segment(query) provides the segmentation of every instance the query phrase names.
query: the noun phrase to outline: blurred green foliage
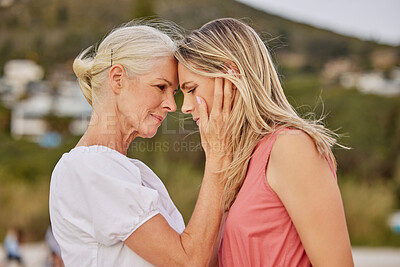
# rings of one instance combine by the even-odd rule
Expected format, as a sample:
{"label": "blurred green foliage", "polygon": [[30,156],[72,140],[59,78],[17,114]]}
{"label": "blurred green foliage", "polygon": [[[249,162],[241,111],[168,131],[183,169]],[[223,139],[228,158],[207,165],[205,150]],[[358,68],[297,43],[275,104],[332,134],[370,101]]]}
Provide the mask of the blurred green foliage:
{"label": "blurred green foliage", "polygon": [[[69,64],[80,51],[96,42],[114,27],[137,17],[156,14],[173,21],[188,29],[194,29],[215,18],[226,17],[243,18],[263,36],[272,52],[273,57],[277,59],[282,51],[303,55],[305,64],[299,68],[290,67],[283,62],[277,65],[289,100],[299,113],[315,112],[319,116],[326,113],[326,126],[347,137],[340,138],[339,143],[352,148],[348,150],[338,148],[334,150],[339,165],[338,176],[351,237],[353,245],[385,245],[400,246],[400,238],[389,231],[386,221],[388,214],[400,208],[400,97],[388,98],[361,94],[354,89],[346,90],[335,84],[327,84],[319,75],[326,61],[340,57],[348,58],[357,64],[359,71],[373,68],[371,56],[375,50],[386,49],[387,46],[361,41],[279,18],[230,0],[213,1],[177,0],[160,1],[120,0],[112,2],[105,0],[36,0],[32,1],[17,1],[12,7],[0,9],[0,73],[7,60],[18,58],[32,59],[45,67],[48,76],[56,64]],[[10,110],[0,107],[0,240],[9,226],[22,227],[27,241],[42,239],[49,221],[48,210],[48,191],[51,172],[61,155],[73,148],[79,138],[66,135],[65,130],[70,119],[61,119],[51,116],[47,118],[54,129],[64,132],[63,146],[53,149],[42,148],[26,140],[12,140],[9,134]],[[190,218],[200,187],[204,165],[204,158],[194,123],[178,111],[169,115],[153,139],[135,139],[128,152],[129,156],[140,159],[153,169],[164,182],[171,196],[187,222]],[[176,99],[179,106],[182,102],[182,94],[178,93]]]}
{"label": "blurred green foliage", "polygon": [[111,3],[106,0],[37,0],[33,1],[16,1],[12,7],[0,8],[0,74],[4,65],[8,60],[18,58],[27,58],[35,60],[49,72],[55,63],[66,62],[74,58],[83,49],[95,43],[114,27],[135,18],[151,15],[157,15],[175,22],[190,30],[194,29],[211,20],[223,17],[229,17],[242,18],[262,34],[272,51],[283,51],[301,54],[306,57],[306,64],[305,68],[311,71],[317,71],[330,59],[338,57],[346,57],[351,55],[353,60],[358,62],[359,66],[365,69],[371,66],[369,54],[376,49],[388,47],[370,42],[364,42],[354,38],[345,37],[334,33],[280,18],[252,8],[241,3],[231,0],[214,1],[210,0],[197,1],[193,0],[118,0]]}
{"label": "blurred green foliage", "polygon": [[360,181],[358,177],[350,175],[343,175],[339,181],[342,197],[345,204],[345,212],[351,239],[353,245],[376,246],[399,246],[400,242],[400,235],[395,235],[387,225],[388,214],[390,214],[396,206],[395,196],[392,182],[377,180],[373,182]]}
{"label": "blurred green foliage", "polygon": [[7,229],[12,226],[21,228],[25,234],[26,240],[37,240],[43,238],[46,228],[49,223],[48,206],[49,178],[53,169],[61,155],[71,149],[79,139],[76,137],[69,137],[65,139],[64,145],[56,149],[46,149],[26,140],[15,140],[10,137],[9,133],[0,132],[0,199],[0,236],[3,237]]}

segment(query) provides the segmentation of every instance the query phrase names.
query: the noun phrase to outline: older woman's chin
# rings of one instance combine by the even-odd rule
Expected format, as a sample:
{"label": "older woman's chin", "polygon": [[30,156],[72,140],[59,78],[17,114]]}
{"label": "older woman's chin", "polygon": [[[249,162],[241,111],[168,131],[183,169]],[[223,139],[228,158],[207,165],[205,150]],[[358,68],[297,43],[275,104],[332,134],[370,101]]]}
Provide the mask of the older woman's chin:
{"label": "older woman's chin", "polygon": [[149,130],[138,135],[139,137],[144,138],[153,138],[156,134],[158,130],[159,127],[157,127],[157,128]]}

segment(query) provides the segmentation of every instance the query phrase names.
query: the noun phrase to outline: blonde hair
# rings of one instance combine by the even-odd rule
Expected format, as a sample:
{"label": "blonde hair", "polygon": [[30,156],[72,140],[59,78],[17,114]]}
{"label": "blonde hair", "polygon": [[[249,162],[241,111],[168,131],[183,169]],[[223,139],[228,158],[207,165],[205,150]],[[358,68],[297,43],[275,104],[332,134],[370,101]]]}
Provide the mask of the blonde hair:
{"label": "blonde hair", "polygon": [[89,47],[79,54],[74,61],[73,66],[73,70],[77,77],[83,94],[90,105],[93,105],[93,100],[99,92],[99,90],[104,83],[107,76],[107,71],[113,64],[122,64],[129,77],[148,73],[151,69],[154,59],[162,57],[173,57],[176,48],[176,44],[168,35],[179,34],[179,28],[171,22],[161,20],[141,21],[132,21],[113,30],[105,37],[97,47],[93,45]]}
{"label": "blonde hair", "polygon": [[[237,89],[235,103],[232,109],[231,116],[226,132],[230,145],[229,149],[233,154],[233,161],[226,171],[224,179],[225,186],[222,198],[222,204],[225,210],[229,210],[235,199],[244,181],[248,165],[255,147],[264,136],[284,127],[300,129],[308,134],[313,140],[319,153],[329,158],[336,166],[336,161],[330,148],[336,143],[336,135],[322,125],[320,120],[307,120],[300,117],[289,103],[286,98],[269,53],[264,43],[255,31],[246,24],[235,19],[227,18],[211,21],[189,35],[179,43],[175,56],[177,60],[194,73],[209,77],[223,77],[231,81]],[[228,70],[235,68],[236,74]]]}

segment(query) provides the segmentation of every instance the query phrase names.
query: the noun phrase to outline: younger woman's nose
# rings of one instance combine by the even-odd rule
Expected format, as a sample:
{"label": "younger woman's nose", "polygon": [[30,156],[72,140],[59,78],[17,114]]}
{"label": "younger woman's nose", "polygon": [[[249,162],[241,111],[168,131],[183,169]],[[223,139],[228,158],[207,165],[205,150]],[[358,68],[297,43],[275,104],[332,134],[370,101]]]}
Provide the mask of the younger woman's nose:
{"label": "younger woman's nose", "polygon": [[194,108],[194,106],[193,99],[189,99],[189,97],[188,96],[184,96],[184,98],[181,110],[182,110],[183,113],[188,114],[193,112]]}

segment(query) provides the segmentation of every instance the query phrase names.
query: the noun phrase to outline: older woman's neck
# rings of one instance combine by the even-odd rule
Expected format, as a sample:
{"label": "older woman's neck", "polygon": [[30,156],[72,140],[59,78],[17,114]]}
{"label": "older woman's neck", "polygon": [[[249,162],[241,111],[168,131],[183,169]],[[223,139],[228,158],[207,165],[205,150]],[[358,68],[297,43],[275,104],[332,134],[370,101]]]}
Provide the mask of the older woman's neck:
{"label": "older woman's neck", "polygon": [[137,135],[137,131],[133,129],[126,129],[126,125],[124,125],[124,122],[119,119],[117,115],[113,109],[103,109],[99,112],[97,109],[93,109],[91,119],[87,130],[78,143],[77,146],[85,146],[100,145],[108,147],[117,151],[122,154],[127,155],[127,151],[130,144]]}

